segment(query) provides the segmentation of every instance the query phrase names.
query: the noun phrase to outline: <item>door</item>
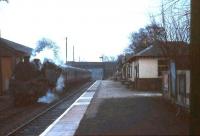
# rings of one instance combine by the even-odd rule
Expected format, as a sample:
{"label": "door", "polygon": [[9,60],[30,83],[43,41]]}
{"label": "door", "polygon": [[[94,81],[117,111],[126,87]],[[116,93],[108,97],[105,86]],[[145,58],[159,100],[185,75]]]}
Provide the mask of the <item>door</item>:
{"label": "door", "polygon": [[1,60],[1,65],[2,79],[2,90],[3,92],[1,93],[5,93],[5,91],[9,89],[9,81],[11,77],[12,73],[12,58],[10,57],[2,57]]}
{"label": "door", "polygon": [[181,74],[179,75],[178,76],[178,82],[179,86],[178,84],[179,91],[180,99],[181,104],[186,104],[186,75],[185,74]]}
{"label": "door", "polygon": [[177,73],[176,69],[176,65],[174,61],[171,61],[170,64],[170,84],[171,96],[175,99],[177,99],[177,93],[176,90],[177,92],[176,87],[176,80],[177,76],[176,78]]}

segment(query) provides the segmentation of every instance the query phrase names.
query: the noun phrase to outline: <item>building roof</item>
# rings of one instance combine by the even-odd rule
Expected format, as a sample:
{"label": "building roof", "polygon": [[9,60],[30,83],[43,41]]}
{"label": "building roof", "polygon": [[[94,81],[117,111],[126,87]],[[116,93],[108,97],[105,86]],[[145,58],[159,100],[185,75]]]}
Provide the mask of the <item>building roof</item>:
{"label": "building roof", "polygon": [[134,56],[139,56],[143,57],[141,56],[146,57],[144,56],[148,57],[146,56],[152,57],[156,57],[164,55],[162,53],[161,47],[160,49],[158,46],[156,46],[150,45],[150,46],[135,54]]}
{"label": "building roof", "polygon": [[23,54],[27,55],[31,55],[32,54],[32,50],[34,49],[31,48],[18,43],[16,43],[12,41],[2,38],[0,38],[0,46],[2,46],[8,48],[17,52],[23,53]]}
{"label": "building roof", "polygon": [[170,42],[166,43],[162,42],[159,42],[159,43],[155,45],[151,45],[139,52],[133,55],[132,56],[128,61],[131,61],[135,59],[135,58],[142,57],[164,57],[176,55],[177,56],[188,56],[189,52],[189,50],[188,46],[185,46],[185,43],[181,42]]}

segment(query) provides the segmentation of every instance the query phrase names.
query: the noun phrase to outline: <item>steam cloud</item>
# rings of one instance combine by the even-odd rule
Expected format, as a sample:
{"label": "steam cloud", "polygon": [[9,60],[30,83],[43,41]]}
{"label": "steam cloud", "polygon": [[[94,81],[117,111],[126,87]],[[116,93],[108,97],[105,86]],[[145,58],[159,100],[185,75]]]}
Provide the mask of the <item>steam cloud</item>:
{"label": "steam cloud", "polygon": [[42,103],[48,103],[48,104],[58,99],[58,95],[57,97],[54,93],[51,93],[53,92],[49,89],[46,94],[46,95],[39,98],[37,102]]}
{"label": "steam cloud", "polygon": [[[36,47],[33,51],[32,53],[31,60],[33,60],[35,58],[39,58],[41,61],[43,63],[45,59],[49,59],[54,60],[56,64],[59,64],[63,62],[60,60],[59,53],[59,48],[56,44],[56,43],[51,40],[46,38],[43,38],[37,42],[37,46]],[[48,56],[48,58],[45,57]]]}
{"label": "steam cloud", "polygon": [[60,93],[62,92],[65,86],[65,79],[63,75],[61,74],[58,79],[57,82],[56,87],[56,91]]}
{"label": "steam cloud", "polygon": [[65,79],[63,75],[61,74],[57,80],[55,91],[57,92],[54,93],[49,89],[46,94],[46,95],[39,98],[37,102],[42,103],[47,103],[48,104],[54,101],[59,99],[58,95],[55,93],[62,93],[63,90],[65,86]]}

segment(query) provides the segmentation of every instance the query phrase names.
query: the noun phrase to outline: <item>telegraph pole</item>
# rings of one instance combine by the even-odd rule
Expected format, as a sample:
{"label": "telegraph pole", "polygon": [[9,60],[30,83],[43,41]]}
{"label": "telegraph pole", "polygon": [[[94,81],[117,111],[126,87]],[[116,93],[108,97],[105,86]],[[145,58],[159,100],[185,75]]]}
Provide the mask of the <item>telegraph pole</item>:
{"label": "telegraph pole", "polygon": [[74,45],[73,48],[73,63],[75,61],[74,54]]}
{"label": "telegraph pole", "polygon": [[190,104],[190,111],[191,115],[190,128],[190,135],[200,135],[200,83],[199,85],[200,81],[200,20],[199,16],[200,12],[200,1],[198,0],[191,0],[191,38],[190,53],[191,71],[191,81]]}
{"label": "telegraph pole", "polygon": [[67,36],[66,38],[66,64],[67,62]]}

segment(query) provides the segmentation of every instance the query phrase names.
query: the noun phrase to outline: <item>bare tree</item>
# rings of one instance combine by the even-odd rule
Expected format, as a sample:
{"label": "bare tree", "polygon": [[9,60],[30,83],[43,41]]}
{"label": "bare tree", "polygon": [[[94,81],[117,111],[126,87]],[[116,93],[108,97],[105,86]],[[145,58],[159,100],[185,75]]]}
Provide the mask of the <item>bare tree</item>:
{"label": "bare tree", "polygon": [[130,54],[131,53],[136,53],[144,49],[149,46],[154,44],[158,41],[163,41],[165,37],[165,32],[164,28],[159,25],[155,22],[153,22],[149,25],[148,25],[144,28],[140,28],[138,32],[135,32],[131,33],[129,39],[130,39],[130,43],[131,43],[127,49],[125,49],[125,52]]}
{"label": "bare tree", "polygon": [[[171,60],[172,60],[175,62],[176,62],[176,58],[182,53],[178,53],[180,49],[180,45],[185,46],[189,45],[190,39],[190,1],[188,0],[162,0],[161,5],[161,12],[159,21],[156,23],[161,24],[162,28],[164,28],[164,32],[165,32],[163,40],[162,38],[163,44],[161,44],[159,43],[164,55]],[[154,17],[151,16],[152,19],[151,20],[155,21]]]}
{"label": "bare tree", "polygon": [[166,34],[166,41],[180,41],[189,43],[190,41],[190,1],[188,0],[162,0],[161,7],[161,23],[163,28],[165,28]]}
{"label": "bare tree", "polygon": [[115,62],[116,60],[117,59],[113,56],[109,56],[103,55],[100,57],[102,60],[102,62]]}
{"label": "bare tree", "polygon": [[4,1],[8,3],[8,0],[0,0],[0,2],[3,1]]}

